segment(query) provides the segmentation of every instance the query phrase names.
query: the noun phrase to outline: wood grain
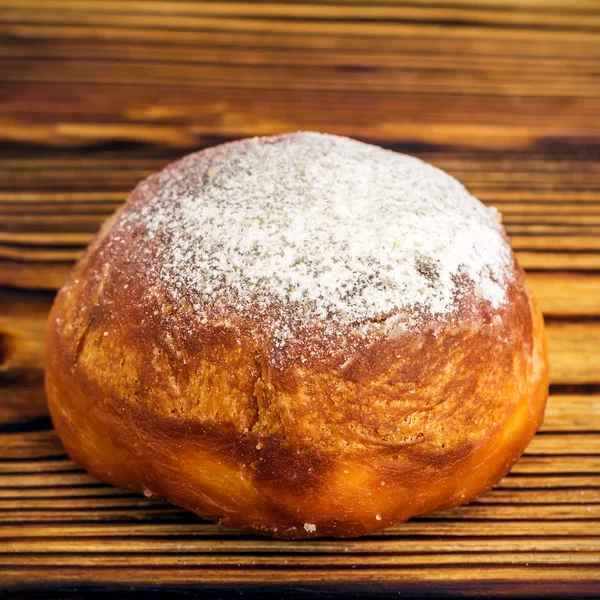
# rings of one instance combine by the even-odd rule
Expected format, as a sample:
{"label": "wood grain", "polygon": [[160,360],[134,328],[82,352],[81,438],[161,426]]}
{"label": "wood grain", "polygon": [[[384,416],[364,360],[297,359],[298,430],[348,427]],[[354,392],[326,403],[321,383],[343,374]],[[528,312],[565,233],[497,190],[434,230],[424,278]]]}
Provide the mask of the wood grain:
{"label": "wood grain", "polygon": [[[0,0],[0,592],[15,598],[105,596],[110,593],[132,598],[205,597],[369,597],[600,597],[600,119],[600,6],[596,0],[348,0],[269,2],[130,0]],[[359,540],[274,541],[225,529],[161,501],[152,501],[99,482],[67,458],[47,414],[43,386],[45,321],[54,295],[77,257],[101,224],[126,198],[136,182],[188,151],[243,136],[278,133],[309,128],[356,137],[419,156],[456,176],[482,201],[499,209],[512,244],[546,318],[551,365],[551,392],[543,426],[513,470],[498,486],[468,506],[423,517]]]}

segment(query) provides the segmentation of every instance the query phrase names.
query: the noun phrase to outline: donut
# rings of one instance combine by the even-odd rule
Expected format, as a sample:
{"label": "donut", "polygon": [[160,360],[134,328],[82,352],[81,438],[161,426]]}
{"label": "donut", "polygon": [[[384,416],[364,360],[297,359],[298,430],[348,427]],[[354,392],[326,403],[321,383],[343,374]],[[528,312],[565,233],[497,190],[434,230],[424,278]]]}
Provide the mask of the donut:
{"label": "donut", "polygon": [[124,204],[105,224],[75,266],[57,296],[48,321],[46,387],[52,421],[70,457],[103,482],[183,506],[206,520],[276,538],[354,537],[376,532],[412,517],[467,503],[495,485],[519,458],[542,421],[549,388],[543,320],[507,240],[498,211],[483,205],[450,175],[418,159],[347,138],[308,132],[234,141],[188,155],[139,183]]}

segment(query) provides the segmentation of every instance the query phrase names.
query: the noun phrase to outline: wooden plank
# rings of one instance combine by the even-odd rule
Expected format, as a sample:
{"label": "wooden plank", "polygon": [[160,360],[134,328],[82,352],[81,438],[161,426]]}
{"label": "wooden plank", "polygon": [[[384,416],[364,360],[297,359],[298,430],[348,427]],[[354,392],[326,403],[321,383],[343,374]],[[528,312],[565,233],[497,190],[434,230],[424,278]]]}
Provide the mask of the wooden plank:
{"label": "wooden plank", "polygon": [[[86,83],[112,85],[134,80],[137,85],[166,85],[176,80],[180,87],[200,87],[224,88],[300,90],[298,89],[333,91],[353,90],[356,85],[368,87],[372,92],[384,92],[408,90],[429,93],[447,92],[458,86],[466,93],[483,95],[481,84],[481,70],[439,71],[433,79],[429,70],[388,69],[384,66],[377,69],[345,73],[334,67],[320,66],[295,66],[293,80],[286,65],[254,65],[252,78],[247,78],[245,66],[165,63],[159,62],[147,63],[139,61],[87,60],[72,56],[68,59],[50,58],[42,63],[13,57],[9,64],[0,60],[0,76],[7,82],[25,82]],[[553,77],[553,73],[528,74],[535,86],[527,85],[527,80],[520,78],[517,71],[507,73],[488,70],[486,75],[501,95],[562,97],[574,94],[583,97],[597,97],[597,79],[586,74],[568,74],[569,85],[565,85],[564,79]],[[585,128],[578,132],[586,136]],[[125,15],[118,20],[132,17]]]}
{"label": "wooden plank", "polygon": [[[556,35],[554,31],[537,31],[537,35],[527,36],[525,31],[521,30],[507,32],[491,30],[491,35],[486,36],[484,27],[468,27],[469,45],[458,43],[460,36],[454,31],[439,24],[419,24],[418,28],[408,22],[404,27],[405,38],[401,40],[390,37],[388,47],[396,52],[409,45],[416,44],[420,50],[433,49],[425,43],[419,44],[418,32],[422,33],[423,42],[427,42],[437,34],[440,51],[458,50],[462,54],[477,56],[482,52],[512,56],[521,54],[519,50],[535,48],[550,56],[569,56],[581,53],[581,43],[577,43],[578,36]],[[275,28],[262,32],[263,36],[257,38],[255,32],[257,28],[255,23],[253,27],[230,30],[224,26],[220,30],[221,36],[217,36],[211,29],[204,28],[202,37],[192,37],[187,30],[179,29],[176,36],[171,36],[170,40],[171,44],[191,43],[200,44],[207,42],[211,46],[227,44],[266,46],[272,45],[274,40],[281,36]],[[314,46],[320,49],[334,47],[350,51],[357,46],[361,50],[378,46],[372,35],[356,36],[356,46],[347,43],[344,35],[340,35],[340,27],[335,30],[324,31],[322,36],[315,36]],[[144,40],[167,41],[165,29],[158,26],[153,28],[129,26],[123,24],[124,34],[119,35],[115,28],[103,27],[104,39],[130,39],[139,43]],[[292,35],[288,34],[281,44],[287,46],[310,45],[306,35],[297,30]],[[33,35],[44,38],[44,29],[40,27],[32,28],[37,19],[31,19],[22,24],[31,24],[32,29],[18,29],[20,35]],[[59,35],[72,38],[84,37],[81,31],[64,24],[59,27]],[[559,53],[547,43],[558,39],[564,42]],[[150,35],[143,35],[140,30],[150,30]],[[512,48],[506,43],[511,39],[515,42]],[[94,29],[100,29],[96,21]],[[586,37],[582,35],[582,41],[587,41]],[[30,14],[38,11],[26,11]],[[198,24],[197,20],[190,27]]]}
{"label": "wooden plank", "polygon": [[[87,205],[98,202],[106,203],[110,202],[118,205],[124,201],[126,197],[126,193],[120,192],[102,192],[86,191],[82,192],[60,191],[61,192],[43,190],[38,192],[30,191],[17,191],[13,189],[11,192],[0,192],[0,202],[14,202],[20,204],[28,203],[55,204],[60,206],[64,203],[79,202],[83,202]],[[86,236],[82,243],[90,241]],[[77,188],[80,184],[77,182],[73,182]],[[84,164],[81,168],[85,168]]]}
{"label": "wooden plank", "polygon": [[45,430],[43,431],[38,431],[19,433],[0,434],[0,458],[7,459],[40,458],[64,454],[64,450],[57,435],[54,430]]}
{"label": "wooden plank", "polygon": [[[495,489],[485,494],[476,501],[477,504],[493,505],[496,504],[527,504],[531,505],[544,504],[581,504],[586,505],[600,503],[600,490],[596,488],[584,489],[570,488],[568,489],[550,489],[545,491],[544,494],[540,494],[538,489]],[[595,482],[600,484],[600,477]]]}
{"label": "wooden plank", "polygon": [[[588,10],[569,13],[549,11],[528,10],[523,7],[518,11],[495,10],[492,5],[483,10],[472,6],[408,6],[389,4],[384,6],[364,4],[295,4],[278,3],[266,4],[255,2],[199,2],[191,4],[180,2],[141,2],[134,0],[119,1],[102,0],[67,4],[68,11],[87,13],[96,13],[152,15],[207,15],[282,18],[286,19],[301,18],[321,18],[373,20],[433,20],[456,19],[473,21],[479,23],[499,23],[517,25],[559,25],[564,27],[575,26],[583,28],[600,27],[600,16],[587,6]],[[65,9],[65,2],[61,0],[21,0],[19,4],[20,8],[43,10]],[[1,0],[0,6],[12,7],[15,3],[8,0]]]}
{"label": "wooden plank", "polygon": [[600,457],[594,456],[554,456],[551,461],[545,457],[529,456],[525,454],[515,465],[512,472],[516,474],[564,474],[568,473],[577,474],[597,474],[600,470]]}
{"label": "wooden plank", "polygon": [[[308,53],[294,45],[281,45],[275,50],[271,47],[248,47],[243,54],[238,51],[239,46],[223,44],[207,45],[204,37],[196,39],[196,44],[188,44],[184,47],[175,45],[167,46],[141,42],[134,45],[119,41],[105,40],[101,43],[88,41],[81,36],[77,41],[78,54],[79,58],[127,61],[155,61],[175,63],[246,65],[251,66],[270,64],[293,66],[304,65],[346,67],[366,67],[377,68],[383,65],[388,68],[430,69],[432,65],[431,57],[427,54],[418,54],[401,49],[392,52],[388,46],[373,46],[366,51],[358,52],[351,47],[342,51],[338,48],[321,48],[318,53]],[[473,55],[462,52],[457,48],[454,52],[437,55],[435,67],[455,71],[486,68],[501,73],[509,73],[519,76],[519,69],[529,69],[539,73],[575,73],[583,75],[593,73],[593,56],[498,55],[494,54]],[[35,46],[26,44],[16,36],[0,40],[0,58],[19,58],[36,59],[49,57],[64,59],[72,56],[72,41],[54,38],[50,41],[40,36]],[[53,112],[60,107],[50,107]]]}
{"label": "wooden plank", "polygon": [[[481,594],[506,593],[518,594],[534,580],[535,586],[531,590],[544,595],[555,595],[577,589],[579,593],[592,598],[597,591],[597,565],[573,567],[560,566],[560,580],[552,569],[525,565],[514,567],[492,567],[473,569],[468,567],[439,569],[432,565],[425,565],[421,568],[409,568],[384,570],[369,568],[337,571],[276,569],[241,569],[235,566],[225,571],[217,569],[184,569],[180,567],[160,570],[148,567],[124,569],[117,574],[113,568],[90,571],[79,569],[44,569],[24,566],[4,569],[5,581],[12,586],[31,584],[32,579],[44,586],[63,584],[80,585],[91,581],[95,584],[110,585],[125,580],[131,585],[139,584],[164,585],[197,585],[200,580],[202,587],[212,585],[264,585],[266,580],[272,585],[288,586],[296,585],[305,590],[306,586],[327,585],[326,589],[335,590],[339,586],[377,583],[379,588],[383,576],[386,585],[400,584],[410,593],[427,591],[437,593],[449,592],[459,588],[468,596],[477,596]],[[476,582],[475,589],[468,585]]]}
{"label": "wooden plank", "polygon": [[567,394],[552,394],[549,398],[541,431],[600,431],[600,395],[594,394],[585,395]]}
{"label": "wooden plank", "polygon": [[573,488],[598,488],[598,475],[580,475],[567,473],[563,475],[542,475],[520,474],[514,472],[510,472],[507,477],[499,482],[497,488],[518,489],[535,489],[545,491],[552,489]]}
{"label": "wooden plank", "polygon": [[[137,556],[133,553],[127,556],[128,568],[144,567],[165,568],[196,568],[201,569],[209,567],[266,568],[316,568],[320,567],[337,568],[376,567],[389,569],[412,566],[464,567],[470,565],[475,567],[497,565],[547,566],[584,565],[600,565],[599,554],[582,552],[564,553],[518,553],[513,552],[477,553],[447,553],[420,555],[408,555],[404,554],[371,556],[365,555],[355,556],[344,553],[337,555],[286,555],[282,556],[240,555],[229,556],[179,553],[168,555]],[[92,556],[84,554],[77,558],[77,565],[83,568],[114,568],[120,571],[123,567],[123,558],[115,555]],[[74,567],[75,561],[72,556],[46,556],[32,556],[26,561],[29,566],[64,568]],[[23,556],[0,556],[0,567],[20,567],[23,563]]]}
{"label": "wooden plank", "polygon": [[[249,3],[242,4],[243,13],[239,14],[233,9],[238,3],[201,3],[199,11],[182,10],[182,3],[170,4],[155,11],[150,10],[156,3],[150,3],[135,15],[128,11],[111,10],[104,12],[97,10],[101,3],[96,4],[92,10],[88,10],[88,4],[80,5],[84,12],[75,12],[76,3],[66,7],[63,1],[60,12],[41,2],[37,3],[27,0],[16,8],[13,2],[5,2],[0,7],[4,19],[8,21],[23,21],[67,24],[116,25],[177,29],[214,29],[288,33],[306,32],[347,36],[381,36],[398,34],[412,29],[399,19],[396,23],[394,18],[371,22],[364,16],[358,20],[347,18],[357,8],[345,6],[339,11],[332,7],[313,5],[299,9],[307,16],[312,18],[294,19],[296,9],[279,7],[279,15],[273,15],[272,10],[278,11],[277,7],[258,7]],[[570,27],[558,28],[528,27],[536,23],[527,23],[527,13],[516,11],[495,13],[487,10],[476,13],[485,19],[495,15],[506,23],[523,27],[514,27],[514,40],[525,39],[530,32],[530,39],[566,41],[578,40],[593,44],[598,42],[582,25],[597,26],[596,15],[578,15],[567,13],[565,20],[575,19],[579,27],[573,32]],[[411,20],[418,20],[419,15],[424,22],[423,28],[425,35],[442,34],[451,38],[456,36],[456,32],[427,22],[428,15],[440,20],[449,16],[469,19],[473,14],[472,9],[451,9],[449,14],[444,8],[436,8],[430,13],[426,7],[398,7],[404,15],[411,14]],[[466,37],[480,38],[490,29],[489,38],[506,38],[506,32],[483,27],[474,22],[472,27],[464,27]],[[558,19],[558,24],[562,24],[562,15],[536,11],[533,19]],[[333,19],[323,20],[317,18],[322,10],[336,11]],[[363,11],[372,11],[373,7],[358,8]],[[261,20],[260,16],[279,17]],[[394,11],[387,6],[388,13]]]}
{"label": "wooden plank", "polygon": [[13,288],[17,288],[35,290],[56,290],[61,287],[72,267],[72,262],[49,263],[45,261],[39,262],[26,262],[21,260],[17,261],[0,259],[0,286],[7,286]]}
{"label": "wooden plank", "polygon": [[[548,256],[559,256],[562,252],[564,256],[575,252],[588,253],[593,257],[600,249],[600,242],[597,236],[585,235],[558,235],[554,234],[522,235],[516,235],[511,232],[510,239],[511,245],[521,258],[529,253],[525,251],[535,251],[538,253],[544,253]],[[554,269],[553,265],[549,264],[544,268],[549,271]],[[537,269],[540,270],[544,269],[543,262]]]}
{"label": "wooden plank", "polygon": [[[496,7],[500,6],[509,9],[520,9],[524,8],[535,9],[565,9],[565,4],[564,0],[461,0],[460,6],[487,6]],[[580,11],[587,10],[596,10],[597,6],[594,0],[574,0],[568,6],[572,9]],[[430,0],[428,4],[434,6],[456,5],[456,0]],[[362,2],[362,0],[330,0],[330,2],[335,3],[349,4]],[[379,0],[383,4],[387,4],[402,3],[404,0]],[[290,0],[293,2],[301,2],[305,0]]]}
{"label": "wooden plank", "polygon": [[[65,459],[63,465],[52,466],[49,470],[38,473],[28,473],[23,467],[23,463],[16,463],[22,470],[14,473],[8,472],[3,472],[0,478],[0,484],[3,489],[9,489],[13,491],[19,489],[36,488],[44,488],[53,489],[57,487],[61,487],[86,486],[87,489],[91,486],[97,486],[98,482],[77,465]],[[7,464],[13,464],[16,462],[12,460]],[[46,461],[44,466],[50,463],[53,461]],[[59,446],[57,449],[63,450]],[[65,473],[60,471],[64,469]]]}
{"label": "wooden plank", "polygon": [[551,373],[550,377],[552,382],[560,383],[583,383],[598,382],[600,378],[600,324],[595,322],[587,323],[548,322],[547,327],[547,335]]}
{"label": "wooden plank", "polygon": [[[369,537],[358,540],[324,540],[317,542],[285,542],[273,540],[266,544],[241,535],[228,539],[195,539],[191,536],[129,536],[129,543],[125,546],[122,540],[102,536],[102,532],[91,531],[89,526],[70,527],[43,525],[33,531],[34,535],[29,535],[25,524],[22,528],[0,525],[1,554],[38,552],[69,553],[75,552],[83,554],[100,553],[110,556],[116,554],[123,556],[138,553],[165,553],[218,555],[212,559],[220,560],[222,554],[231,553],[253,556],[255,552],[269,555],[276,554],[287,556],[303,555],[313,553],[363,556],[368,554],[385,555],[428,555],[474,553],[494,553],[498,551],[498,539],[475,538],[441,539],[423,539],[418,537],[400,536],[390,539],[373,539]],[[600,541],[596,538],[585,537],[524,539],[519,537],[506,539],[504,551],[533,554],[542,552],[571,553],[598,552]]]}
{"label": "wooden plank", "polygon": [[579,252],[576,250],[569,252],[548,252],[516,251],[516,255],[520,265],[526,270],[557,270],[596,271],[600,270],[600,257],[597,253]]}
{"label": "wooden plank", "polygon": [[[456,132],[463,126],[472,135],[457,145],[456,138],[447,141],[450,147],[463,149],[493,147],[491,133],[501,135],[498,125],[517,131],[528,131],[532,136],[537,131],[569,132],[564,123],[573,123],[578,131],[591,122],[596,101],[592,98],[573,98],[567,107],[558,97],[517,97],[508,102],[502,97],[488,94],[484,105],[477,95],[461,94],[453,95],[451,104],[445,95],[406,90],[400,95],[387,90],[374,93],[363,87],[345,91],[343,104],[337,101],[338,95],[324,90],[273,89],[263,95],[259,104],[252,89],[208,88],[203,90],[201,100],[191,87],[162,87],[159,95],[152,86],[105,85],[101,96],[94,94],[95,86],[91,83],[62,83],[55,87],[43,82],[24,81],[12,83],[9,93],[0,100],[0,114],[20,125],[39,126],[49,122],[58,124],[52,131],[58,136],[60,124],[72,122],[111,122],[117,124],[136,122],[179,125],[180,130],[194,131],[199,137],[194,147],[202,146],[201,127],[205,134],[231,137],[291,130],[298,128],[324,130],[364,137],[398,145],[434,135],[432,124],[452,126]],[[516,138],[513,145],[495,146],[496,150],[503,153],[520,148]],[[403,127],[415,137],[404,138],[397,134]],[[398,118],[399,112],[411,115],[411,122]],[[558,123],[550,124],[545,121],[552,116],[561,117]],[[563,144],[554,144],[559,148],[570,147],[566,138]],[[539,154],[539,147],[526,146],[528,150]],[[52,102],[40,104],[40,95]],[[435,114],[435,121],[426,117],[426,113]],[[477,126],[486,126],[486,130],[479,130]]]}
{"label": "wooden plank", "polygon": [[[0,392],[0,426],[22,422],[29,422],[47,418],[47,408],[42,375],[33,374],[24,380],[2,381]],[[0,472],[2,467],[0,464]]]}
{"label": "wooden plank", "polygon": [[[186,149],[197,148],[209,136],[241,137],[249,135],[282,133],[299,129],[321,130],[384,142],[390,141],[452,146],[460,139],[462,148],[483,148],[505,151],[515,149],[535,150],[539,146],[550,143],[567,148],[575,139],[584,145],[593,145],[598,135],[594,122],[596,99],[578,96],[565,105],[564,98],[515,96],[508,102],[499,96],[486,96],[485,102],[475,93],[468,94],[457,85],[456,89],[422,91],[408,81],[401,94],[392,90],[368,91],[368,81],[350,90],[345,82],[344,103],[340,104],[338,90],[315,90],[307,87],[312,80],[306,75],[304,89],[295,89],[292,78],[286,89],[276,90],[271,80],[262,83],[273,87],[261,93],[261,102],[256,101],[256,90],[224,87],[218,82],[202,87],[201,102],[197,91],[191,83],[188,87],[157,84],[131,87],[128,71],[122,72],[123,83],[103,84],[100,102],[94,82],[86,82],[53,84],[28,80],[19,83],[16,68],[9,94],[0,103],[0,133],[4,139],[35,141],[47,145],[95,146],[102,140],[123,140],[149,142]],[[392,78],[401,86],[402,80],[395,74]],[[327,73],[327,79],[338,80],[334,74]],[[82,72],[89,73],[91,69],[82,67]],[[295,70],[287,68],[291,78]]]}
{"label": "wooden plank", "polygon": [[581,434],[559,434],[546,433],[535,437],[529,445],[527,449],[527,454],[544,455],[588,455],[595,454],[600,455],[600,434],[595,435]]}
{"label": "wooden plank", "polygon": [[[165,144],[173,148],[188,149],[196,148],[207,137],[221,135],[232,137],[248,137],[254,135],[271,135],[287,133],[291,130],[326,130],[333,134],[342,134],[382,141],[396,138],[427,145],[449,145],[460,136],[467,148],[518,149],[530,149],[547,139],[568,140],[569,135],[581,140],[583,145],[593,145],[598,135],[585,122],[576,131],[564,129],[557,125],[536,128],[516,125],[495,125],[487,123],[456,125],[437,122],[425,127],[420,123],[398,122],[387,122],[374,128],[349,124],[324,126],[315,121],[302,121],[293,123],[289,121],[271,122],[260,128],[253,122],[241,122],[237,120],[216,126],[214,120],[209,124],[176,125],[127,123],[120,124],[98,119],[92,123],[69,120],[54,124],[34,124],[29,118],[9,121],[0,120],[0,131],[3,139],[21,142],[42,143],[52,146],[95,146],[109,142],[130,141],[141,143]],[[187,92],[197,95],[199,91]]]}
{"label": "wooden plank", "polygon": [[600,275],[594,274],[560,273],[529,273],[527,279],[538,304],[545,315],[587,315],[591,316],[600,314]]}

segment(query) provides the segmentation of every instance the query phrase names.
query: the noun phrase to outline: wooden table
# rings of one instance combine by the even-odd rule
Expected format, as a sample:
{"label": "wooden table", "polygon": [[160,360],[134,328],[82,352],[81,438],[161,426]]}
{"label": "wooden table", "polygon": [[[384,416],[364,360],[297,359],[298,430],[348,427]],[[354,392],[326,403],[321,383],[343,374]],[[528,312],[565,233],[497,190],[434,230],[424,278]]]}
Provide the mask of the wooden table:
{"label": "wooden table", "polygon": [[[596,0],[478,0],[277,2],[220,2],[0,0],[0,517],[0,587],[7,597],[106,597],[108,589],[136,597],[196,596],[309,597],[324,595],[426,596],[449,595],[600,597],[600,3]],[[550,401],[543,427],[511,474],[492,491],[468,506],[417,519],[364,539],[281,543],[215,527],[166,503],[150,501],[97,482],[67,458],[47,416],[43,388],[44,324],[53,296],[78,253],[138,180],[189,150],[236,137],[308,129],[349,135],[415,154],[455,174],[481,199],[500,208],[514,247],[546,315],[552,368]]]}

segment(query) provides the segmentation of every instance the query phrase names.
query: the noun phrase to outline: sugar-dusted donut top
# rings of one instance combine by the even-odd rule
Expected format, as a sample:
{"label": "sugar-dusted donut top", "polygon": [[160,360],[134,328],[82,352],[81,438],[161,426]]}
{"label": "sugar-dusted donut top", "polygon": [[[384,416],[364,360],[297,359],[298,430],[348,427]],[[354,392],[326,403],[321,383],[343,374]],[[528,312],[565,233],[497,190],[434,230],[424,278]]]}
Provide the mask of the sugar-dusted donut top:
{"label": "sugar-dusted donut top", "polygon": [[[496,210],[485,207],[450,175],[418,159],[343,137],[306,132],[265,138],[247,139],[190,154],[139,185],[111,236],[111,245],[135,229],[135,241],[128,249],[128,260],[136,260],[173,298],[184,296],[199,299],[199,310],[208,321],[222,315],[267,314],[270,328],[284,339],[290,317],[344,325],[385,320],[397,314],[435,316],[451,315],[466,293],[494,309],[506,302],[505,284],[511,273],[511,253]],[[153,260],[143,260],[148,252]]]}

